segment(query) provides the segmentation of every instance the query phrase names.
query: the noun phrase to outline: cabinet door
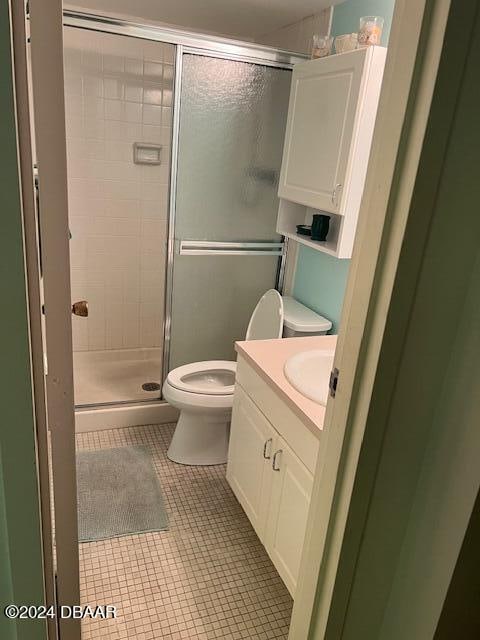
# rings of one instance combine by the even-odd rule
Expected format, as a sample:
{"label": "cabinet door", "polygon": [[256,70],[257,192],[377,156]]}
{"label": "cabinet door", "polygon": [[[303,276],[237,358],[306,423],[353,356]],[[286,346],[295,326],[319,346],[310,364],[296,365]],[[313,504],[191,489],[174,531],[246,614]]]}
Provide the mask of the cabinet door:
{"label": "cabinet door", "polygon": [[361,49],[350,53],[306,62],[295,65],[293,73],[279,190],[280,197],[332,213],[341,213],[342,194],[345,188],[346,173],[359,97],[367,49]]}
{"label": "cabinet door", "polygon": [[269,512],[265,534],[265,546],[276,568],[294,598],[303,547],[313,482],[313,476],[280,436],[278,436],[270,470],[272,477]]}
{"label": "cabinet door", "polygon": [[271,468],[271,458],[276,438],[276,432],[260,411],[237,383],[235,390],[227,469],[227,480],[250,520],[259,538],[263,543],[270,491],[270,486],[272,477]]}

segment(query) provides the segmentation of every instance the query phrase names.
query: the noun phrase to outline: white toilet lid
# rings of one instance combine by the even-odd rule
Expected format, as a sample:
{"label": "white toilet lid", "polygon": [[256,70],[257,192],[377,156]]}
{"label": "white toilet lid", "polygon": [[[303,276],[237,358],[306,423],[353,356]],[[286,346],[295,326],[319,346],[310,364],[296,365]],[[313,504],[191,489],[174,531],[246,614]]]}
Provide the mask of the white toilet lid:
{"label": "white toilet lid", "polygon": [[229,395],[233,394],[234,390],[236,367],[236,362],[230,361],[204,361],[187,364],[179,367],[171,371],[167,377],[167,381],[171,386],[180,390],[195,393],[209,395]]}
{"label": "white toilet lid", "polygon": [[281,338],[283,331],[284,313],[282,296],[275,289],[270,289],[261,297],[254,310],[250,319],[246,334],[246,340],[260,340]]}

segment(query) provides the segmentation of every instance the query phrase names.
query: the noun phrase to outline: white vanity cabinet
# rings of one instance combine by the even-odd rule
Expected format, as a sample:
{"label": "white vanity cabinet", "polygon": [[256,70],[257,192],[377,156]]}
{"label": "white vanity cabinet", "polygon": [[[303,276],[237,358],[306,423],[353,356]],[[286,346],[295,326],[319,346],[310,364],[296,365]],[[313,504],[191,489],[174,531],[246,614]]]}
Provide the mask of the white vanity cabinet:
{"label": "white vanity cabinet", "polygon": [[278,436],[274,444],[274,449],[272,457],[272,467],[269,509],[265,532],[264,544],[275,566],[293,597],[295,591],[304,541],[313,483],[313,476],[290,448],[284,439]]}
{"label": "white vanity cabinet", "polygon": [[227,472],[227,480],[247,515],[282,579],[294,597],[302,554],[313,483],[313,474],[319,450],[319,441],[267,384],[243,359],[239,358],[233,409]]}
{"label": "white vanity cabinet", "polygon": [[271,468],[271,458],[277,435],[273,427],[253,402],[238,384],[235,391],[229,449],[229,457],[227,469],[227,478],[236,496],[249,518],[259,538],[263,541],[268,513],[270,489],[272,479]]}
{"label": "white vanity cabinet", "polygon": [[[315,246],[314,242],[307,237],[296,235],[296,224],[311,224],[311,214],[319,211],[333,214],[327,243],[323,243],[328,252],[339,257],[349,257],[364,185],[387,50],[382,47],[368,47],[354,51],[296,64],[293,71],[284,149],[278,193],[281,199],[277,232]],[[315,247],[322,250],[322,242]]]}

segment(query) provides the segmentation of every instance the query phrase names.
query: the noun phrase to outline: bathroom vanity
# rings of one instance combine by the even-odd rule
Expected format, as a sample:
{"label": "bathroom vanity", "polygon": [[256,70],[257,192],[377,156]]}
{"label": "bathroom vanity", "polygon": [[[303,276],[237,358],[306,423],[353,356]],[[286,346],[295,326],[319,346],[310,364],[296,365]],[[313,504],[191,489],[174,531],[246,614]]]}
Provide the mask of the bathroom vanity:
{"label": "bathroom vanity", "polygon": [[324,448],[322,436],[325,408],[296,391],[286,378],[284,372],[285,362],[296,353],[316,349],[335,349],[336,335],[301,338],[236,342],[238,360],[227,471],[227,480],[247,515],[282,579],[293,597],[295,593],[303,547],[315,470]]}

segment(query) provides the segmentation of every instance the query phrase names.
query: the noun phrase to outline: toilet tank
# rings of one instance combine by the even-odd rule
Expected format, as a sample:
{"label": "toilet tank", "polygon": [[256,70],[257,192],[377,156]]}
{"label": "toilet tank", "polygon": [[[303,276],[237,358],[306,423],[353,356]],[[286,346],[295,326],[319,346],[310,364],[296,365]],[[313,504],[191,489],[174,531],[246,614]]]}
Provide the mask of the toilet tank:
{"label": "toilet tank", "polygon": [[318,314],[293,298],[289,296],[283,296],[284,316],[284,320],[283,337],[303,337],[319,335],[324,335],[331,329],[332,325],[331,321]]}

